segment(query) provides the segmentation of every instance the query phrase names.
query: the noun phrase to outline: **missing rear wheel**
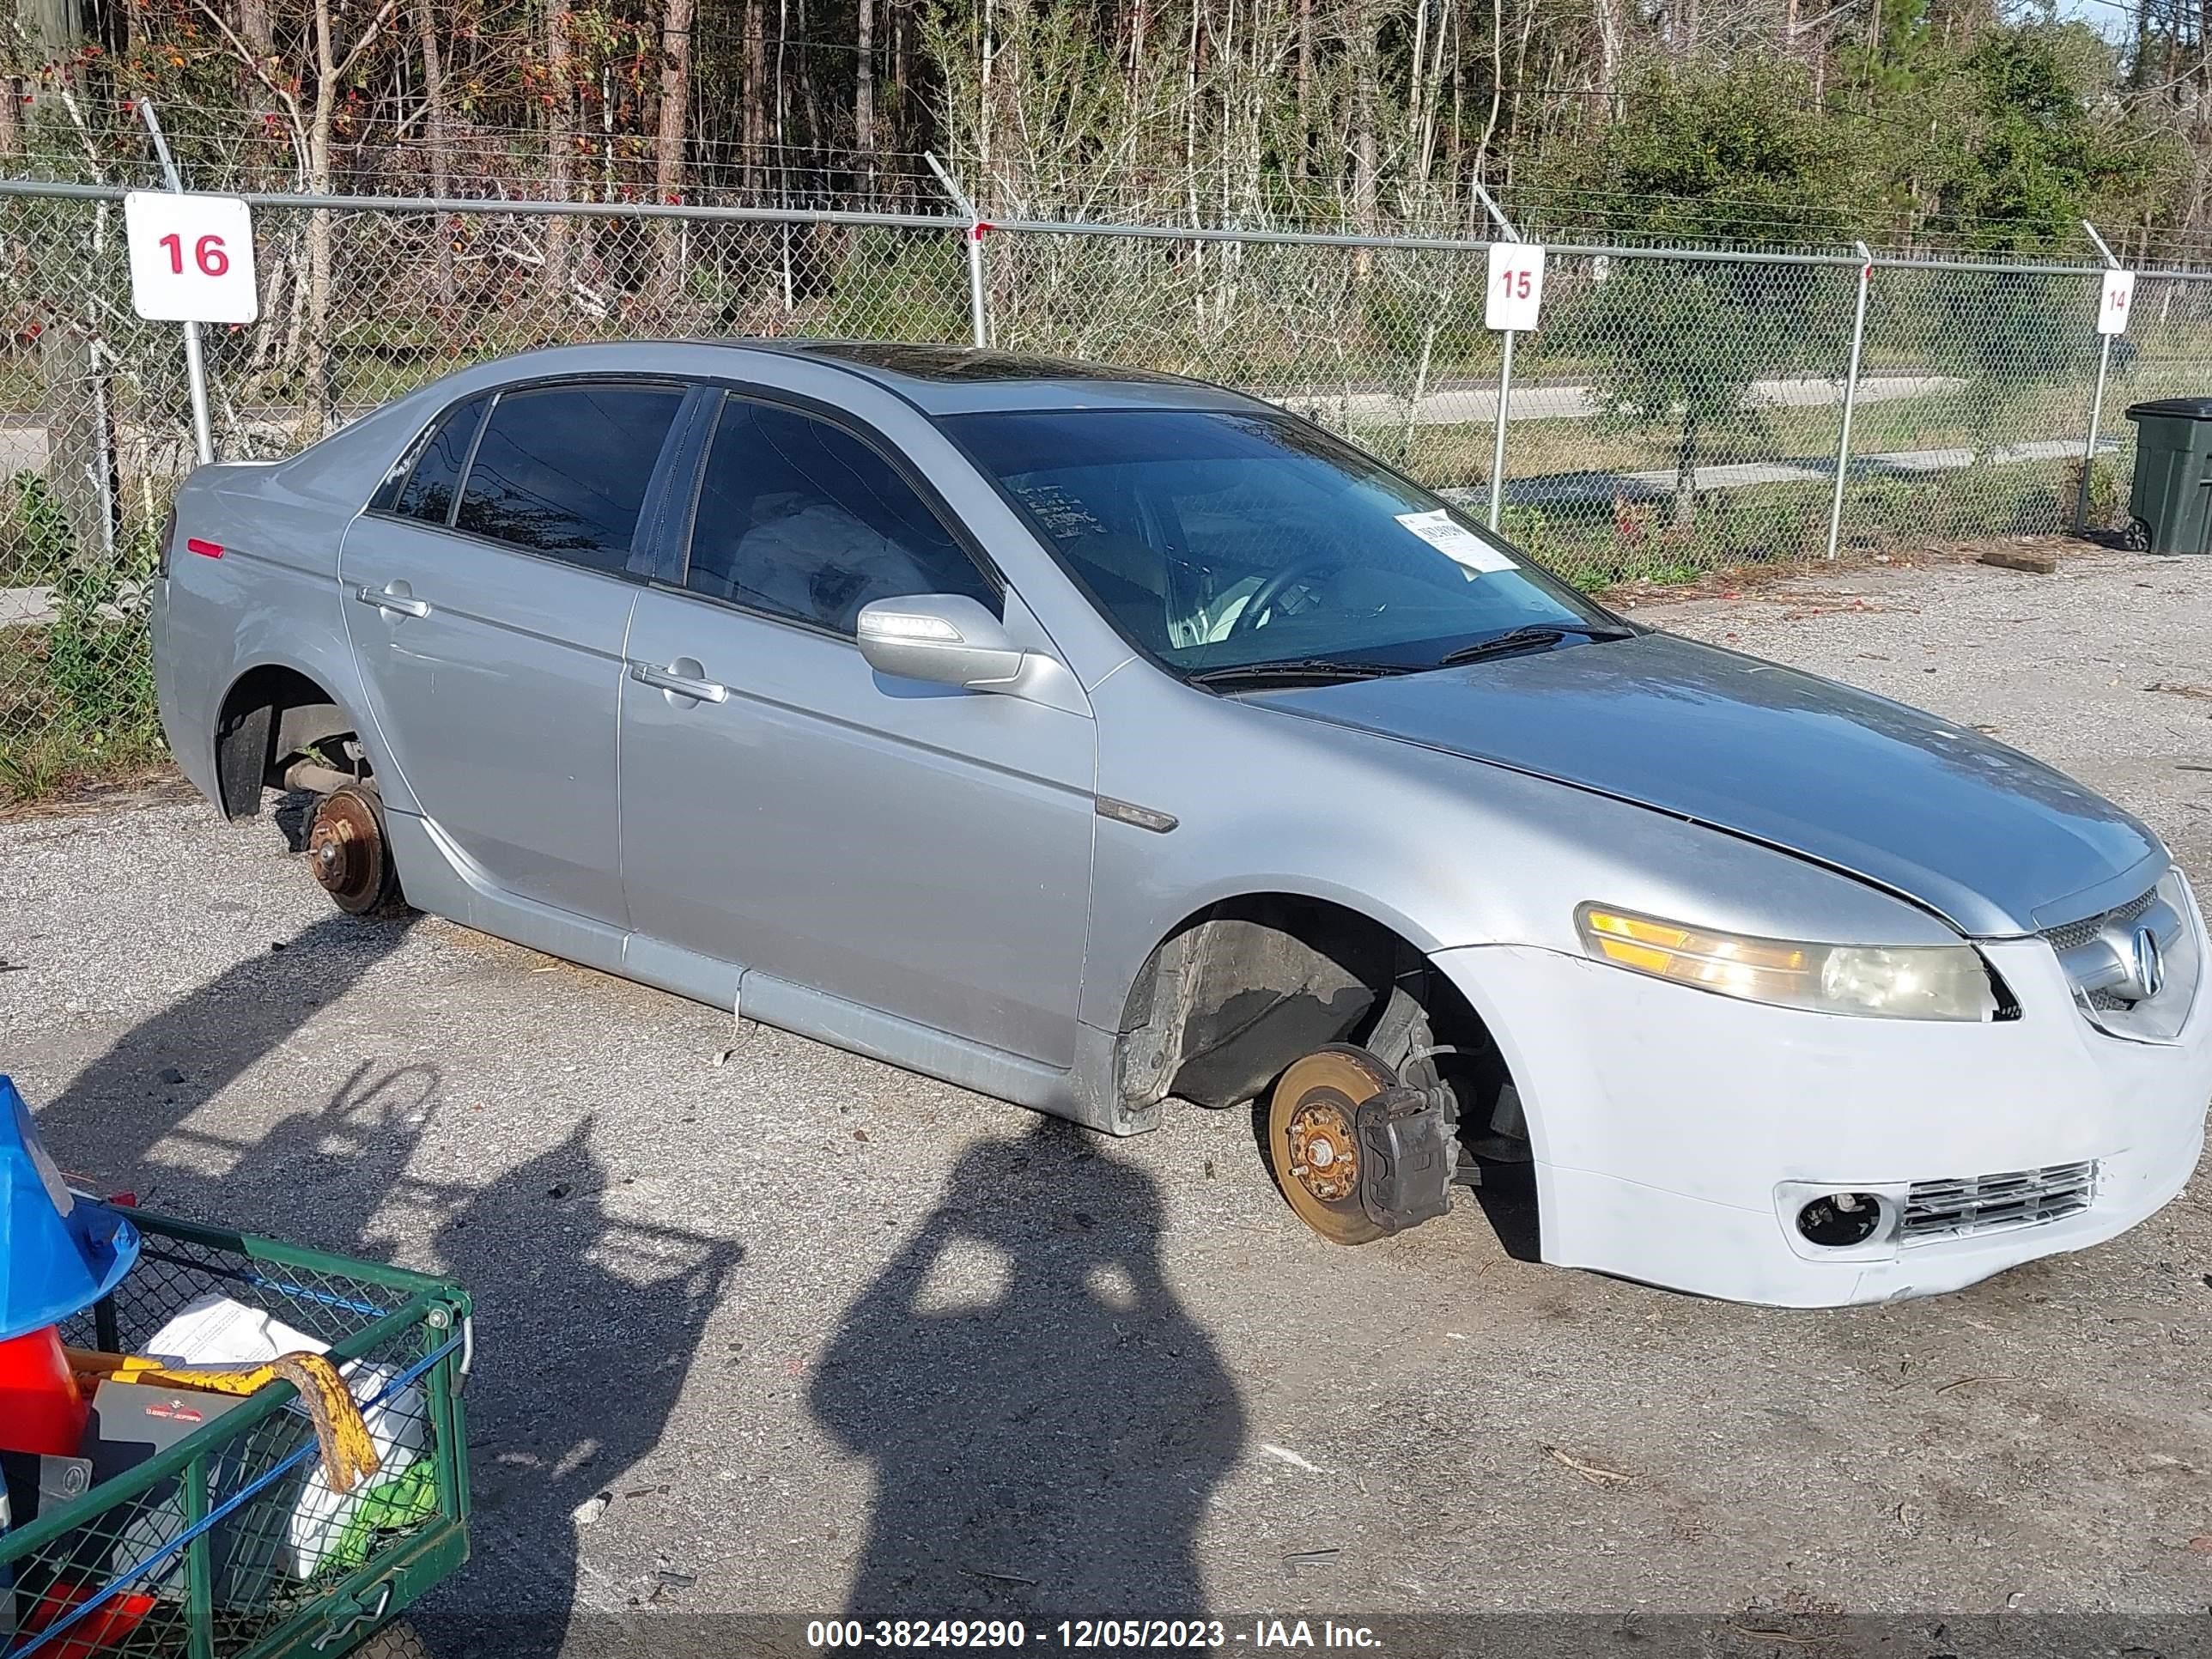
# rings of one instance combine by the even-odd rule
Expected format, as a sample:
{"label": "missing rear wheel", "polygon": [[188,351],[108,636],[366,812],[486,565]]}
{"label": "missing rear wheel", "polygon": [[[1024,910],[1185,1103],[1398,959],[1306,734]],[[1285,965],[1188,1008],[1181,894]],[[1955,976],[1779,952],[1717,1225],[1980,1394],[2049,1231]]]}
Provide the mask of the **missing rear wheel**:
{"label": "missing rear wheel", "polygon": [[319,800],[307,839],[306,853],[316,878],[342,911],[355,915],[372,915],[396,907],[400,894],[390,854],[380,799],[374,789],[349,783]]}

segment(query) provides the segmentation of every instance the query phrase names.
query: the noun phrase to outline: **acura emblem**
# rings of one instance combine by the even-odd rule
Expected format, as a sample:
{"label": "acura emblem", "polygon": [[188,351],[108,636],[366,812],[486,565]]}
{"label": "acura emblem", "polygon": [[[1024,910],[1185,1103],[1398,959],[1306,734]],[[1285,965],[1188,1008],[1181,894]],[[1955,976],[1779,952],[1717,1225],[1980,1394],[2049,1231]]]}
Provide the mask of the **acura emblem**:
{"label": "acura emblem", "polygon": [[2153,931],[2147,927],[2137,929],[2133,940],[2133,977],[2143,1000],[2157,997],[2163,985],[2164,971],[2161,951]]}

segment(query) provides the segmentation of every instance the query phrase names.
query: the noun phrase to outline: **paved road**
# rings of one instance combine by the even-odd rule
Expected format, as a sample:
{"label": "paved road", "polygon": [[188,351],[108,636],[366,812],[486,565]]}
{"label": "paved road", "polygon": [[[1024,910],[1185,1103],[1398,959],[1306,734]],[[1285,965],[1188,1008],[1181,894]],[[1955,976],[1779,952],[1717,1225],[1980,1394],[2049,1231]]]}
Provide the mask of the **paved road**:
{"label": "paved road", "polygon": [[[1333,1250],[1299,1229],[1266,1185],[1244,1121],[1190,1109],[1124,1144],[1058,1130],[1019,1110],[428,921],[355,923],[329,911],[270,820],[226,827],[199,803],[171,799],[0,825],[1,1047],[64,1165],[171,1208],[461,1274],[480,1293],[476,1560],[421,1616],[438,1655],[600,1654],[627,1630],[662,1656],[735,1650],[714,1614],[836,1612],[856,1580],[900,1582],[919,1616],[1060,1605],[1111,1612],[1607,1612],[1604,1620],[1525,1624],[1462,1650],[1667,1655],[2019,1655],[2045,1650],[2036,1614],[2098,1614],[2070,1652],[2201,1653],[2212,1534],[2212,1191],[2205,1182],[2132,1235],[1940,1300],[1837,1313],[1780,1313],[1704,1302],[1517,1260],[1477,1206],[1369,1249]],[[1843,573],[1639,614],[1929,705],[2067,766],[2147,816],[2212,883],[2212,701],[2144,688],[2212,678],[2212,617],[2196,563],[2095,556],[2040,578],[1969,566]],[[1842,1614],[2019,1612],[1990,1645],[1959,1616],[1875,1631]],[[1680,1647],[1658,1639],[1668,1612],[1728,1617],[1734,1634]],[[2116,1609],[2197,1621],[2124,1637]],[[1744,1635],[1789,1613],[1808,1620],[1779,1641]],[[588,1528],[569,1516],[600,1492],[611,1502]]]}
{"label": "paved road", "polygon": [[[1853,456],[1850,476],[1862,479],[1923,479],[1979,465],[2002,466],[2075,460],[2081,454],[2086,440],[2051,440],[2002,446],[1978,456],[1969,447],[1951,447],[1886,452]],[[1506,480],[1504,494],[1509,504],[1528,505],[1671,498],[1678,481],[1673,468],[1620,471],[1590,471]],[[1833,457],[1701,465],[1693,470],[1694,488],[1702,494],[1775,483],[1832,483],[1835,475]],[[1443,496],[1464,506],[1487,502],[1489,489],[1482,485],[1443,489]],[[2099,455],[2118,454],[2123,447],[2115,439],[2100,438]]]}
{"label": "paved road", "polygon": [[[1364,391],[1332,396],[1297,392],[1258,392],[1265,399],[1340,426],[1401,428],[1407,422],[1408,399],[1395,392]],[[1494,423],[1498,402],[1496,382],[1457,380],[1445,383],[1425,393],[1413,410],[1413,424],[1423,426]],[[1510,401],[1508,422],[1595,418],[1601,411],[1598,392],[1588,385],[1516,384]],[[1789,377],[1759,380],[1747,387],[1744,402],[1752,408],[1825,408],[1842,404],[1842,383],[1831,380]],[[1869,376],[1861,381],[1857,400],[1863,405],[1959,390],[1966,382],[1955,376],[1902,375]]]}

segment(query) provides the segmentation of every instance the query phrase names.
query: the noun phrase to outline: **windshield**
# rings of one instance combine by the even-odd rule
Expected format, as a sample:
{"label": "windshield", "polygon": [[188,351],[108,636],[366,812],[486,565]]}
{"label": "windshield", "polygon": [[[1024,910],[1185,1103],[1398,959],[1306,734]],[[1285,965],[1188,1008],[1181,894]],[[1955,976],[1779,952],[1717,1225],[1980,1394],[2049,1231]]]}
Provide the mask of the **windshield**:
{"label": "windshield", "polygon": [[1431,668],[1455,649],[1516,628],[1603,623],[1607,615],[1523,560],[1473,520],[1311,424],[1257,412],[1142,409],[979,413],[948,417],[943,423],[1030,517],[1070,573],[1131,642],[1183,673],[1306,659],[1341,659],[1401,668]]}

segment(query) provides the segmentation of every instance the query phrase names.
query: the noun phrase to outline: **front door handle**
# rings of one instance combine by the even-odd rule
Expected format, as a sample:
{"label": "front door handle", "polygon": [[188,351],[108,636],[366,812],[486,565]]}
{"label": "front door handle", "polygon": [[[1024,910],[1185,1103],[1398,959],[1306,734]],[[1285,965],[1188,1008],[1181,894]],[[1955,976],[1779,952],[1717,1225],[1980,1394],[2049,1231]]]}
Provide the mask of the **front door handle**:
{"label": "front door handle", "polygon": [[665,667],[633,661],[629,666],[630,677],[637,682],[676,695],[719,704],[726,701],[730,694],[728,686],[703,677],[703,671],[696,663],[685,657]]}
{"label": "front door handle", "polygon": [[386,612],[419,618],[429,615],[432,608],[428,603],[414,598],[404,584],[394,583],[383,589],[365,586],[356,590],[356,599]]}

